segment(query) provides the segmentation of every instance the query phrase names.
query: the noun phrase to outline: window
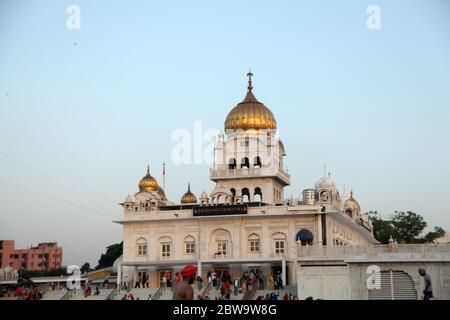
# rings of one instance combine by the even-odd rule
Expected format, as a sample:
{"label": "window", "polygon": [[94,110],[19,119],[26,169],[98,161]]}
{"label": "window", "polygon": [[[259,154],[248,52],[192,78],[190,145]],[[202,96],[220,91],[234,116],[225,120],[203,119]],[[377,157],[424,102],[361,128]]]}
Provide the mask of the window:
{"label": "window", "polygon": [[195,253],[195,243],[193,242],[186,242],[185,245],[185,253],[188,255],[194,255]]}
{"label": "window", "polygon": [[258,240],[254,241],[250,241],[250,252],[255,253],[259,253],[260,251],[260,241]]}
{"label": "window", "polygon": [[259,236],[256,234],[251,234],[248,239],[249,243],[249,252],[252,253],[260,253],[261,251],[261,244]]}
{"label": "window", "polygon": [[143,238],[139,238],[136,243],[137,247],[137,256],[147,256],[147,241]]}
{"label": "window", "polygon": [[139,244],[138,247],[138,256],[146,256],[147,254],[147,245],[145,244]]}
{"label": "window", "polygon": [[162,246],[162,256],[163,258],[167,258],[171,256],[171,244],[167,243],[163,243]]}
{"label": "window", "polygon": [[217,249],[218,247],[217,254],[222,255],[227,255],[227,242],[225,241],[218,241],[217,244]]}
{"label": "window", "polygon": [[275,240],[275,254],[284,254],[285,252],[285,240]]}

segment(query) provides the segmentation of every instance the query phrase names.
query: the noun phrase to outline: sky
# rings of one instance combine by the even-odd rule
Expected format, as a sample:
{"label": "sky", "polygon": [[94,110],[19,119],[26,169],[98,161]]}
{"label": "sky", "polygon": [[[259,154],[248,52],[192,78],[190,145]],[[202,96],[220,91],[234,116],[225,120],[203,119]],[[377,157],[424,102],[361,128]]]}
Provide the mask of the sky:
{"label": "sky", "polygon": [[[285,191],[285,197],[298,197],[303,189],[312,187],[323,174],[324,163],[342,194],[352,190],[364,211],[376,210],[387,218],[395,212],[409,210],[422,214],[431,227],[440,226],[450,232],[450,106],[450,2],[443,0],[425,0],[269,1],[265,0],[225,1],[49,1],[0,0],[0,239],[14,239],[18,248],[26,248],[39,242],[56,241],[64,247],[64,265],[88,263],[94,266],[107,245],[122,241],[122,226],[111,222],[122,217],[120,203],[129,194],[135,193],[149,163],[153,176],[162,184],[162,163],[167,162],[166,192],[170,200],[177,202],[186,190],[188,181],[197,197],[204,190],[211,192],[214,185],[208,178],[210,165],[205,163],[176,165],[170,156],[176,143],[171,139],[173,132],[183,128],[193,133],[195,121],[201,121],[203,130],[222,129],[227,114],[245,96],[248,68],[252,68],[254,95],[274,112],[287,153],[286,162],[293,183]],[[373,4],[380,9],[380,29],[369,29],[366,22],[373,14],[366,9]],[[66,11],[71,4],[80,8],[80,28],[67,28],[73,11]]]}

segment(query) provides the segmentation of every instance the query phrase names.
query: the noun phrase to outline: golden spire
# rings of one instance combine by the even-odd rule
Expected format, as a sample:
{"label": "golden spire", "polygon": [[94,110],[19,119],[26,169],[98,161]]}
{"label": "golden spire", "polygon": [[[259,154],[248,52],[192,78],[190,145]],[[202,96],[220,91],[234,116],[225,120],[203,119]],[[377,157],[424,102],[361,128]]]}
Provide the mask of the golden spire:
{"label": "golden spire", "polygon": [[247,75],[249,79],[248,82],[248,92],[252,92],[253,86],[252,87],[252,82],[253,72],[252,74],[251,69],[249,69],[249,71]]}
{"label": "golden spire", "polygon": [[252,80],[253,74],[251,68],[247,74],[248,78],[248,90],[243,101],[238,104],[228,115],[225,121],[225,130],[259,130],[264,129],[277,130],[277,124],[274,116],[270,110],[262,103],[257,100],[252,91],[253,89]]}
{"label": "golden spire", "polygon": [[188,189],[186,193],[185,193],[181,199],[181,204],[193,204],[197,203],[197,199],[195,195],[191,192],[190,183],[188,183]]}
{"label": "golden spire", "polygon": [[148,164],[147,168],[147,172],[145,176],[143,177],[139,183],[139,188],[140,192],[147,191],[147,192],[152,191],[156,191],[158,188],[159,187],[156,180],[150,175],[150,169]]}

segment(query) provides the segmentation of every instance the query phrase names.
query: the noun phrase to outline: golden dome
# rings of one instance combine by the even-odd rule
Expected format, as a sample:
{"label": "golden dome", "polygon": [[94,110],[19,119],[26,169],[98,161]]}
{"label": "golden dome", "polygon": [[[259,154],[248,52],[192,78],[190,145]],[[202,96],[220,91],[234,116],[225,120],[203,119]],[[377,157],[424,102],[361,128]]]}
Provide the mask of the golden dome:
{"label": "golden dome", "polygon": [[273,114],[264,104],[258,101],[252,92],[252,82],[251,78],[253,75],[250,71],[247,75],[249,79],[248,91],[243,101],[236,106],[228,115],[225,122],[225,130],[236,130],[240,129],[245,130],[254,129],[252,130],[269,129],[277,129],[277,123]]}
{"label": "golden dome", "polygon": [[150,171],[148,166],[146,176],[144,176],[141,180],[139,184],[139,190],[142,192],[146,191],[148,192],[153,191],[157,191],[159,187],[156,180],[150,175]]}
{"label": "golden dome", "polygon": [[197,199],[195,195],[191,192],[190,185],[191,184],[188,184],[188,188],[187,192],[183,195],[180,202],[182,203],[180,204],[195,204],[197,203]]}

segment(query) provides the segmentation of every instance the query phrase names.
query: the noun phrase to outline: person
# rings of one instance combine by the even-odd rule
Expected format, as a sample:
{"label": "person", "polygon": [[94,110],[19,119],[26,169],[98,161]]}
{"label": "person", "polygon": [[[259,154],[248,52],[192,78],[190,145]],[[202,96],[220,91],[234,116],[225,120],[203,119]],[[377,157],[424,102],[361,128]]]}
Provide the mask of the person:
{"label": "person", "polygon": [[175,275],[175,279],[174,284],[175,288],[181,281],[181,277],[179,272],[178,271]]}
{"label": "person", "polygon": [[141,277],[137,277],[139,278],[137,279],[135,285],[135,289],[138,288],[142,287],[140,285],[141,281]]}
{"label": "person", "polygon": [[202,277],[198,276],[196,279],[198,292],[199,291],[201,291],[203,287],[203,281]]}
{"label": "person", "polygon": [[274,290],[275,288],[275,283],[273,274],[271,274],[268,281],[269,283],[269,290]]}
{"label": "person", "polygon": [[184,300],[194,300],[194,291],[192,286],[195,281],[197,273],[197,268],[192,265],[186,265],[180,272],[183,281],[179,283],[174,290],[173,296],[173,300],[181,301]]}
{"label": "person", "polygon": [[23,290],[22,287],[17,287],[17,296],[20,300],[21,299],[23,294]]}
{"label": "person", "polygon": [[166,286],[167,288],[171,288],[171,272],[169,271],[167,271],[165,275],[166,281]]}
{"label": "person", "polygon": [[432,283],[431,278],[429,274],[427,274],[425,269],[419,269],[419,275],[424,278],[425,286],[424,290],[423,291],[424,297],[423,295],[423,300],[430,300],[433,298]]}
{"label": "person", "polygon": [[239,289],[240,285],[238,284],[240,284],[239,279],[236,278],[234,282],[234,294],[236,297],[239,293]]}
{"label": "person", "polygon": [[262,270],[259,274],[258,281],[259,279],[259,286],[260,290],[263,290],[264,288],[264,276],[262,272]]}
{"label": "person", "polygon": [[216,272],[213,272],[212,275],[212,285],[216,290],[217,288],[217,276]]}
{"label": "person", "polygon": [[224,285],[223,284],[225,295],[225,299],[229,301],[230,299],[231,301],[231,284],[227,279]]}

